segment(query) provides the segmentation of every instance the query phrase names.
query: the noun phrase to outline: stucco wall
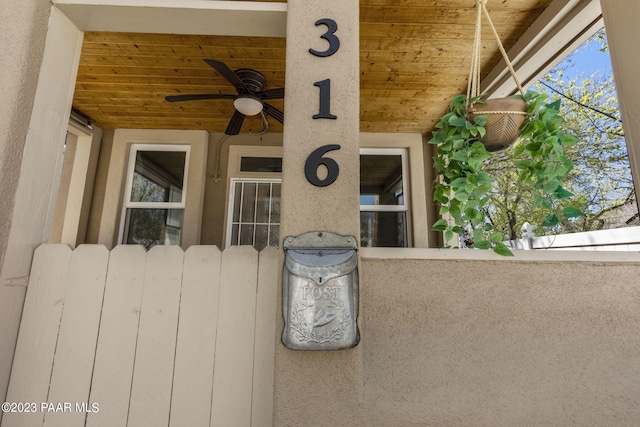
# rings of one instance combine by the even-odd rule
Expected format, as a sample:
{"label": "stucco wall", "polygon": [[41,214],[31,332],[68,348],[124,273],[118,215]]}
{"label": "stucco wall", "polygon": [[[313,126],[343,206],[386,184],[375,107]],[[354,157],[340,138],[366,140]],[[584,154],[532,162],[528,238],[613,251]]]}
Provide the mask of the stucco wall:
{"label": "stucco wall", "polygon": [[[360,310],[361,358],[356,358],[359,375],[342,373],[345,358],[352,360],[358,354],[350,350],[339,352],[295,352],[276,346],[275,425],[280,426],[474,426],[640,426],[640,256],[636,253],[561,253],[519,252],[515,260],[475,251],[361,249]],[[345,378],[351,378],[353,384],[345,385]]]}
{"label": "stucco wall", "polygon": [[635,263],[597,262],[599,255],[592,256],[593,261],[572,261],[558,262],[536,260],[535,254],[525,261],[493,260],[363,259],[362,266],[361,303],[364,391],[370,425],[383,426],[444,425],[493,426],[556,425],[623,426],[640,425],[640,256]]}
{"label": "stucco wall", "polygon": [[11,224],[14,197],[17,186],[23,150],[30,119],[44,48],[50,5],[49,3],[36,0],[25,0],[17,2],[4,2],[0,11],[1,21],[12,25],[4,25],[0,35],[0,76],[0,91],[3,99],[2,114],[0,114],[0,188],[2,188],[3,196],[0,201],[0,267],[3,260]]}

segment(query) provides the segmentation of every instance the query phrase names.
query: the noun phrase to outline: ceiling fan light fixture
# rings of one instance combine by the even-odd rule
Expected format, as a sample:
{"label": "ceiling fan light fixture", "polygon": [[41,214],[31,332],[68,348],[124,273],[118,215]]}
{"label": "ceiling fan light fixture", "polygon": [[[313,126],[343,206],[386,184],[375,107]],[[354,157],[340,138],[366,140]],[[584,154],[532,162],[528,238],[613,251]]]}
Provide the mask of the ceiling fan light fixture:
{"label": "ceiling fan light fixture", "polygon": [[263,109],[263,104],[261,100],[257,97],[246,95],[237,97],[233,102],[236,109],[241,113],[246,116],[251,116],[259,114]]}

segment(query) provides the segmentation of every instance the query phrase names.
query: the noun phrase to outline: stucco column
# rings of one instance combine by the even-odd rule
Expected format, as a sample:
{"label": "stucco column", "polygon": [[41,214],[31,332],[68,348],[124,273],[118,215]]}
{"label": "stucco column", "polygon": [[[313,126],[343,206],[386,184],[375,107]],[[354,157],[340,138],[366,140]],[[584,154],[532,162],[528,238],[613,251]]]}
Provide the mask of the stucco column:
{"label": "stucco column", "polygon": [[[288,3],[285,117],[284,125],[281,236],[293,236],[312,231],[326,231],[359,237],[359,0],[297,0]],[[338,351],[291,351],[278,343],[276,350],[274,425],[283,426],[349,425],[353,426],[366,425],[363,408],[362,346]],[[339,169],[334,181],[328,177],[337,173],[332,167],[318,166],[308,157],[321,147],[332,148],[323,155],[335,161]],[[313,185],[305,174],[305,162],[310,167],[311,177],[324,186]],[[279,303],[277,334],[281,334],[283,322]]]}
{"label": "stucco column", "polygon": [[637,46],[640,35],[640,28],[637,21],[640,16],[640,3],[636,0],[600,0],[605,25],[620,108],[633,179],[636,190],[640,189],[640,88],[637,75],[640,68],[640,51]]}
{"label": "stucco column", "polygon": [[[0,278],[6,264],[5,257],[9,235],[12,229],[13,208],[21,169],[22,156],[28,129],[44,47],[50,3],[37,0],[24,0],[17,2],[4,2],[0,8],[0,20],[11,25],[3,25],[0,31],[0,90],[3,98],[0,116],[0,187],[2,194],[0,201]],[[25,286],[11,286],[0,282],[0,402],[4,402],[25,291]]]}
{"label": "stucco column", "polygon": [[[4,257],[0,274],[0,402],[5,394],[34,249],[48,238],[51,225],[50,221],[56,194],[55,189],[60,156],[64,142],[83,34],[62,14],[47,3],[29,1],[30,6],[25,6],[23,41],[17,40],[6,44],[16,54],[5,62],[23,61],[23,67],[16,67],[11,70],[21,75],[14,77],[18,88],[23,88],[24,92],[17,95],[16,108],[12,129],[16,134],[9,134],[5,146],[0,145],[0,158],[8,155],[10,160],[2,165],[0,176],[4,198],[0,203],[10,203],[10,207],[1,204],[3,225],[10,224],[8,236],[4,229],[0,232],[2,245],[7,244],[0,252]],[[6,28],[23,28],[17,17],[6,18],[13,23]],[[42,63],[24,59],[31,55],[42,56]],[[6,105],[13,108],[10,90]],[[22,96],[32,99],[32,103],[21,100]],[[22,83],[24,78],[30,83],[26,88]]]}

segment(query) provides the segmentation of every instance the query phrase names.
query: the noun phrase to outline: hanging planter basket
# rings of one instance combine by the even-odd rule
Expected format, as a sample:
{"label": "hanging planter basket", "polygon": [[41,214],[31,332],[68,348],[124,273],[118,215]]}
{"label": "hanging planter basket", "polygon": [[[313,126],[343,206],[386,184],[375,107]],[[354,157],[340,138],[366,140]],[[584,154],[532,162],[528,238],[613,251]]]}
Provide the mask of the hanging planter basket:
{"label": "hanging planter basket", "polygon": [[480,95],[480,57],[482,14],[483,11],[496,39],[498,46],[523,99],[524,92],[510,61],[502,45],[496,30],[486,8],[486,0],[475,0],[478,8],[475,30],[474,44],[471,62],[471,68],[469,76],[467,94],[467,111],[471,120],[480,115],[487,116],[488,120],[486,124],[486,134],[478,140],[484,144],[487,151],[492,152],[504,150],[514,143],[520,135],[527,116],[527,105],[524,100],[516,98],[504,98],[488,99],[483,102],[471,103],[471,99],[477,99]]}
{"label": "hanging planter basket", "polygon": [[486,150],[490,152],[494,152],[503,150],[507,148],[517,140],[521,133],[523,124],[526,118],[527,105],[525,101],[515,98],[498,98],[486,100],[486,103],[478,103],[474,104],[467,110],[472,121],[477,116],[486,115],[488,119],[486,126],[486,133],[484,137],[479,139],[485,146]]}

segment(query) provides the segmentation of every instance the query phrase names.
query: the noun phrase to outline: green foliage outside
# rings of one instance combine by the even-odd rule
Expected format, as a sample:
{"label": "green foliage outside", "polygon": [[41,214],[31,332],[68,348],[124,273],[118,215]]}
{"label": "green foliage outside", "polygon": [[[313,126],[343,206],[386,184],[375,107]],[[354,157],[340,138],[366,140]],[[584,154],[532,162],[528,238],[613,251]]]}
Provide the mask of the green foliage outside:
{"label": "green foliage outside", "polygon": [[[557,101],[562,101],[560,111],[564,119],[563,128],[570,134],[576,136],[576,142],[565,147],[568,156],[572,161],[573,167],[563,182],[564,188],[576,196],[556,201],[559,209],[574,208],[584,212],[584,216],[569,218],[559,217],[558,223],[550,228],[542,225],[546,212],[531,208],[533,200],[529,193],[521,190],[517,183],[517,177],[520,172],[511,160],[518,149],[517,145],[486,160],[485,170],[495,178],[485,210],[490,223],[508,239],[520,238],[522,225],[526,222],[532,223],[536,235],[556,234],[598,230],[620,226],[636,212],[635,196],[622,125],[620,120],[613,76],[598,73],[585,77],[568,81],[564,77],[565,70],[561,67],[547,74],[536,86],[536,90],[548,94]],[[590,43],[602,42],[603,49],[607,49],[603,31],[591,38]]]}
{"label": "green foliage outside", "polygon": [[[434,199],[439,202],[441,219],[434,224],[433,229],[444,232],[445,241],[450,241],[456,234],[462,236],[466,245],[478,249],[492,249],[500,255],[514,255],[503,243],[504,234],[492,221],[490,213],[496,209],[491,202],[495,179],[487,168],[492,157],[479,140],[486,132],[487,116],[470,116],[467,110],[468,106],[466,95],[459,95],[453,98],[448,112],[440,119],[429,143],[437,146],[437,154],[434,159],[434,165],[438,174],[434,189]],[[560,207],[559,202],[574,195],[563,187],[563,179],[567,177],[573,166],[565,148],[576,142],[576,138],[564,131],[563,118],[559,115],[560,101],[549,102],[546,94],[528,91],[524,98],[527,104],[527,117],[520,137],[511,154],[509,167],[511,182],[517,193],[527,193],[530,199],[529,209],[546,212],[539,225],[546,227],[553,227],[559,224],[561,217],[571,219],[582,215],[581,211],[572,207]],[[481,96],[471,100],[471,104],[486,102]]]}

